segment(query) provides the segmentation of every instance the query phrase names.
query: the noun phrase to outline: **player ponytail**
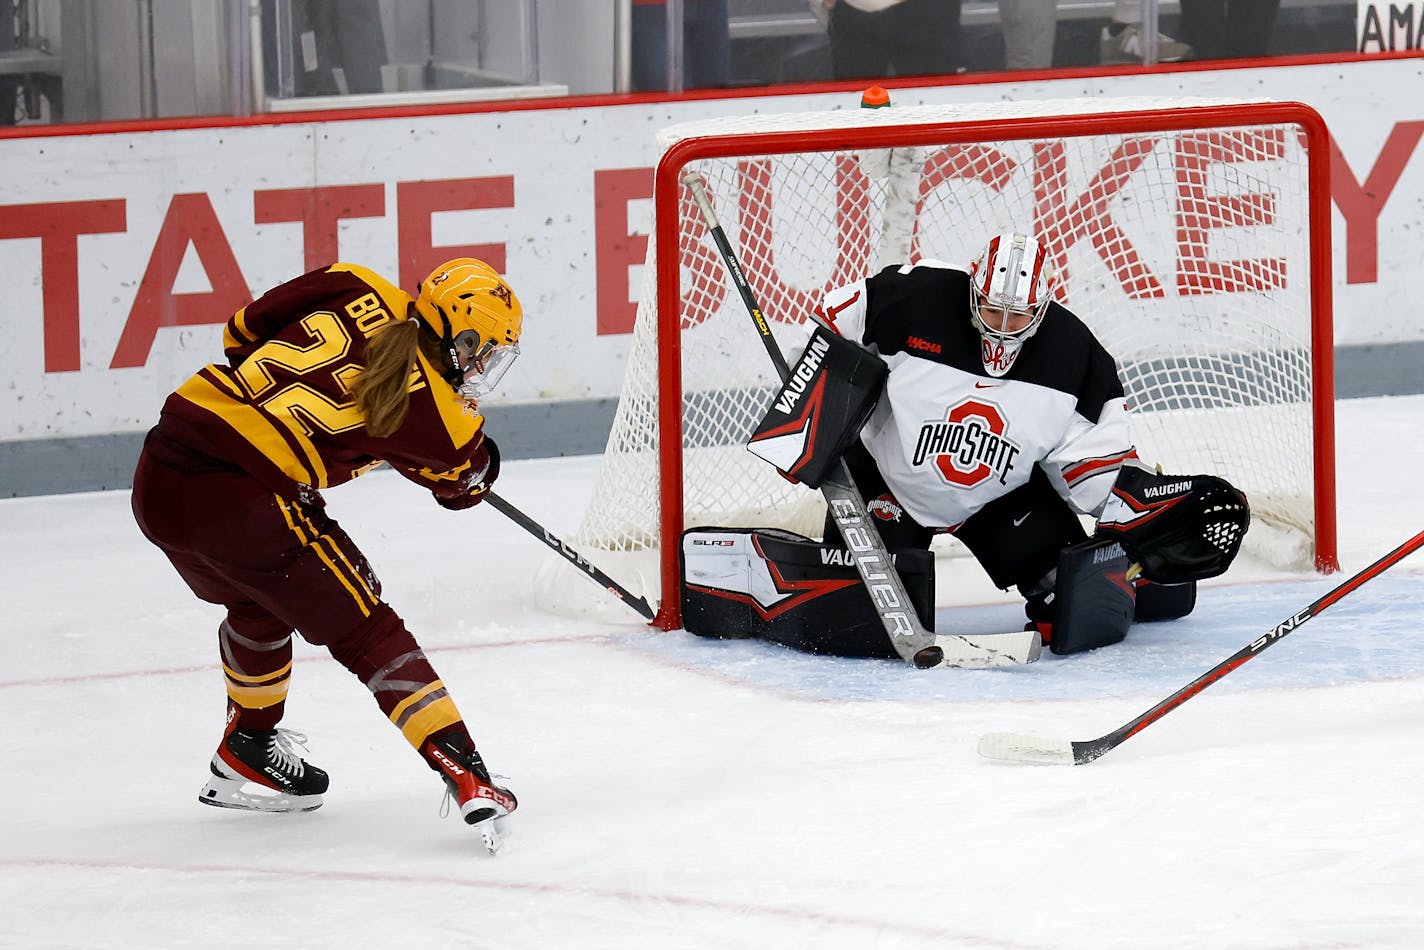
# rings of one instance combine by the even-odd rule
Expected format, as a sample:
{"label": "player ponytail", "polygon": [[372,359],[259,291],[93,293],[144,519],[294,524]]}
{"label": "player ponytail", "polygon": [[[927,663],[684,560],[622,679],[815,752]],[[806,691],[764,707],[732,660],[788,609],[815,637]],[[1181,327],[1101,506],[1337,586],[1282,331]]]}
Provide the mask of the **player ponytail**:
{"label": "player ponytail", "polygon": [[386,437],[395,433],[404,424],[409,406],[408,387],[411,373],[421,341],[420,324],[411,320],[404,320],[386,327],[372,337],[367,348],[366,367],[351,386],[357,405],[365,417],[367,431],[375,437]]}

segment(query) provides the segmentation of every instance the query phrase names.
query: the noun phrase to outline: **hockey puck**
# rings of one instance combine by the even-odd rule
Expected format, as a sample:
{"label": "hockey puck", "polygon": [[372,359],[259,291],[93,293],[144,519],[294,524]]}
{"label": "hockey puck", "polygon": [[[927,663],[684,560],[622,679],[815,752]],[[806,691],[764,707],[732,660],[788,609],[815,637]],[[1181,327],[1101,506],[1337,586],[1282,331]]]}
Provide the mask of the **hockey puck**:
{"label": "hockey puck", "polygon": [[918,669],[930,669],[940,666],[944,659],[943,649],[935,644],[919,650],[913,657],[913,664]]}

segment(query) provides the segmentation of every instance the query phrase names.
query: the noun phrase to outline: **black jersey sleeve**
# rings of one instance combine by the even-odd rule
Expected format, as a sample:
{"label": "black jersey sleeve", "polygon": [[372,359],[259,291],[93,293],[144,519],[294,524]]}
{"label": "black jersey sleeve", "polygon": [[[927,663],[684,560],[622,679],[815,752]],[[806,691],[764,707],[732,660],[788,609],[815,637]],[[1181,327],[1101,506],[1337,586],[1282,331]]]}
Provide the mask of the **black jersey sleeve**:
{"label": "black jersey sleeve", "polygon": [[1099,342],[1085,328],[1086,344],[1086,358],[1083,365],[1083,379],[1079,390],[1077,412],[1088,420],[1095,421],[1099,419],[1105,405],[1125,400],[1125,392],[1115,360]]}
{"label": "black jersey sleeve", "polygon": [[943,352],[947,336],[968,327],[969,284],[967,273],[936,262],[921,262],[912,267],[892,265],[866,280],[868,296],[863,345],[875,345],[883,356],[902,351],[911,337],[930,342],[930,353],[936,345]]}

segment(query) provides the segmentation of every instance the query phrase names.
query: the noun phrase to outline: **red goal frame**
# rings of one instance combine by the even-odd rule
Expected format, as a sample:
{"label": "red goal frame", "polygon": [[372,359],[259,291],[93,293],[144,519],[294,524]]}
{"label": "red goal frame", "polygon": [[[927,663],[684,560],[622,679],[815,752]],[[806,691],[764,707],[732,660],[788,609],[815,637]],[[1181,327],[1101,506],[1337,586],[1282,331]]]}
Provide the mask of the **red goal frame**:
{"label": "red goal frame", "polygon": [[681,319],[682,284],[677,250],[684,223],[680,211],[683,168],[697,160],[832,149],[868,149],[1021,140],[1064,135],[1146,133],[1278,124],[1299,126],[1306,141],[1311,313],[1311,352],[1314,508],[1314,566],[1322,574],[1338,571],[1334,458],[1332,277],[1329,132],[1317,111],[1300,102],[1263,102],[1070,116],[1024,117],[849,128],[739,133],[689,138],[676,142],[663,155],[655,170],[654,189],[658,323],[657,371],[658,465],[660,504],[660,560],[661,604],[652,625],[671,630],[681,626],[677,540],[684,530]]}

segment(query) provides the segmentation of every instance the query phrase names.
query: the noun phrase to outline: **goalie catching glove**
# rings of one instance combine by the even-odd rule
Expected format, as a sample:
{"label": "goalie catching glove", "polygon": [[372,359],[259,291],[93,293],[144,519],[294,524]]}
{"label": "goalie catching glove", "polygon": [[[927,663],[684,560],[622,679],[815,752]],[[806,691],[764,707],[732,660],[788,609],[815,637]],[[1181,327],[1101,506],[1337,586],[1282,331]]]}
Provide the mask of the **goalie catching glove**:
{"label": "goalie catching glove", "polygon": [[1174,584],[1214,577],[1224,573],[1238,553],[1250,519],[1249,505],[1244,494],[1224,479],[1209,475],[1166,475],[1133,465],[1124,465],[1097,524],[1096,537],[1118,541],[1131,560],[1140,566],[1142,576],[1159,583]]}

